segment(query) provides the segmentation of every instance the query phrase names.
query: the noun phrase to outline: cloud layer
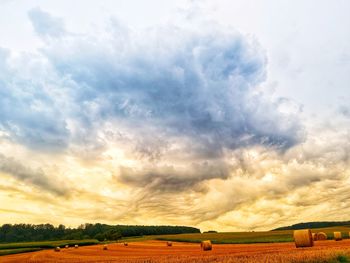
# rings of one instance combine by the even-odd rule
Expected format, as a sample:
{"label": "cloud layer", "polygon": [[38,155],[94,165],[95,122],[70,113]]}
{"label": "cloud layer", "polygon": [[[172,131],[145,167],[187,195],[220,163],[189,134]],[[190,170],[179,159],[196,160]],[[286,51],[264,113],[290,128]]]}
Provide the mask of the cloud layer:
{"label": "cloud layer", "polygon": [[[8,185],[23,192],[24,196],[32,194],[25,187],[17,186],[15,182],[25,182],[44,193],[46,199],[54,203],[55,212],[48,206],[36,210],[40,213],[49,212],[58,217],[71,216],[77,222],[99,220],[122,223],[165,223],[198,225],[205,228],[218,227],[222,229],[261,229],[284,222],[291,216],[290,211],[299,211],[304,206],[317,207],[317,200],[304,194],[308,186],[321,192],[326,203],[328,189],[334,189],[349,178],[348,133],[346,127],[341,131],[348,136],[338,137],[340,129],[336,132],[330,127],[322,131],[323,139],[310,130],[308,135],[299,117],[300,107],[289,99],[277,97],[262,88],[266,75],[267,60],[264,51],[254,39],[217,25],[200,22],[202,30],[195,30],[189,25],[178,26],[166,25],[141,31],[129,28],[114,18],[110,20],[105,30],[81,34],[70,33],[62,19],[54,17],[38,7],[27,13],[35,31],[42,41],[42,48],[33,53],[18,54],[0,48],[0,142],[7,151],[0,151],[0,173],[16,180]],[[66,200],[68,204],[64,206],[52,199],[52,194]],[[306,219],[313,214],[301,213]],[[339,142],[342,146],[334,151]]]}

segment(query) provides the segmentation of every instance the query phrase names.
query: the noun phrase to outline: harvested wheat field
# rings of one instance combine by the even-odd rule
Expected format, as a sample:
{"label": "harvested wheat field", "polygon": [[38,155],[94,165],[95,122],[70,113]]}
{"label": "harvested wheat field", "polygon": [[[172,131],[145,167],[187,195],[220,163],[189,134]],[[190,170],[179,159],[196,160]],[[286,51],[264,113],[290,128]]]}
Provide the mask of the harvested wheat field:
{"label": "harvested wheat field", "polygon": [[168,247],[165,242],[157,241],[153,241],[129,243],[127,247],[122,244],[108,244],[108,250],[104,250],[102,245],[96,245],[84,247],[77,249],[70,248],[56,252],[53,250],[47,250],[14,255],[4,256],[0,258],[2,263],[19,262],[34,262],[38,263],[67,262],[112,262],[129,263],[133,262],[138,263],[163,263],[167,262],[179,263],[220,262],[224,263],[239,262],[307,262],[311,260],[325,260],[336,257],[340,255],[350,255],[350,240],[346,240],[339,242],[329,240],[325,241],[316,242],[314,247],[306,248],[295,248],[294,243],[241,244],[227,244],[213,245],[213,250],[209,251],[201,251],[200,244],[188,243],[178,243],[174,242],[172,247]]}

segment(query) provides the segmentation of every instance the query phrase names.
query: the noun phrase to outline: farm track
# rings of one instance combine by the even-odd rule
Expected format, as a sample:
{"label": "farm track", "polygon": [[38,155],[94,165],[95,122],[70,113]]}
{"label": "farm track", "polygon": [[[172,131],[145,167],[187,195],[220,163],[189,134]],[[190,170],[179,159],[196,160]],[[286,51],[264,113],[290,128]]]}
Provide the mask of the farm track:
{"label": "farm track", "polygon": [[4,256],[0,257],[0,263],[25,262],[35,263],[88,262],[112,262],[129,263],[133,262],[138,263],[200,263],[219,262],[223,263],[240,262],[244,263],[261,262],[268,262],[273,263],[282,262],[309,262],[313,260],[325,260],[336,256],[340,253],[350,255],[350,240],[336,241],[329,240],[327,241],[318,241],[313,248],[296,249],[293,243],[241,244],[227,244],[213,245],[213,251],[200,251],[200,244],[186,243],[178,243],[174,242],[172,247],[167,247],[166,242],[158,241],[135,242],[125,246],[122,244],[108,244],[108,250],[103,250],[103,245],[96,245],[69,249],[62,248],[60,252],[55,252],[52,250],[46,250],[21,254]]}

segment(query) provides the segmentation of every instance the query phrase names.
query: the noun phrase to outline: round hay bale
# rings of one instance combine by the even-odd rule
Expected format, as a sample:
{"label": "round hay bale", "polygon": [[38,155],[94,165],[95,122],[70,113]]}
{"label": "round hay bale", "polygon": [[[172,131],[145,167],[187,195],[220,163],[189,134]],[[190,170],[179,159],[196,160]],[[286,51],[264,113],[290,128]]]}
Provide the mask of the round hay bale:
{"label": "round hay bale", "polygon": [[79,247],[77,244],[73,247],[76,249]]}
{"label": "round hay bale", "polygon": [[56,252],[60,252],[60,247],[57,247],[53,250]]}
{"label": "round hay bale", "polygon": [[304,229],[302,230],[295,230],[293,234],[295,245],[297,248],[302,247],[312,247],[314,244],[311,231],[309,230],[311,229]]}
{"label": "round hay bale", "polygon": [[168,247],[172,246],[172,242],[171,241],[167,241],[167,246],[170,246]]}
{"label": "round hay bale", "polygon": [[201,247],[203,251],[208,251],[212,250],[212,244],[210,240],[205,240],[207,241],[202,241],[201,243]]}
{"label": "round hay bale", "polygon": [[103,250],[108,250],[108,246],[106,244],[103,246]]}
{"label": "round hay bale", "polygon": [[327,240],[327,234],[323,232],[318,232],[317,235],[317,240]]}
{"label": "round hay bale", "polygon": [[65,248],[68,249],[69,247],[69,245],[65,245]]}
{"label": "round hay bale", "polygon": [[342,239],[342,233],[340,232],[334,232],[334,240],[337,241],[341,241]]}
{"label": "round hay bale", "polygon": [[124,246],[128,246],[128,243],[126,242],[124,242]]}
{"label": "round hay bale", "polygon": [[312,233],[312,237],[313,241],[317,241],[317,234],[316,233]]}

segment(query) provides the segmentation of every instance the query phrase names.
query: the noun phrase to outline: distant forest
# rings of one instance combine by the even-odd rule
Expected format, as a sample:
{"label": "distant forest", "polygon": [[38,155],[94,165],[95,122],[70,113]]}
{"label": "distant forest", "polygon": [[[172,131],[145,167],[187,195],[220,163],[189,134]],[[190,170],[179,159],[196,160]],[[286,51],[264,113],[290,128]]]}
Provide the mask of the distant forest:
{"label": "distant forest", "polygon": [[322,222],[312,222],[300,223],[289,226],[281,227],[274,229],[271,231],[284,230],[293,230],[311,228],[309,229],[316,228],[321,228],[337,226],[350,226],[350,221],[337,221],[339,222],[331,221],[324,221]]}
{"label": "distant forest", "polygon": [[200,233],[200,230],[196,228],[183,226],[151,226],[129,225],[109,225],[96,223],[98,224],[85,224],[81,225],[77,228],[68,228],[63,225],[56,227],[50,224],[41,224],[37,225],[29,224],[5,224],[0,227],[0,242],[4,243],[9,242],[44,241],[53,240],[69,240],[92,239],[98,239],[99,241],[108,240],[117,240],[123,237],[150,235],[180,234],[183,233]]}

